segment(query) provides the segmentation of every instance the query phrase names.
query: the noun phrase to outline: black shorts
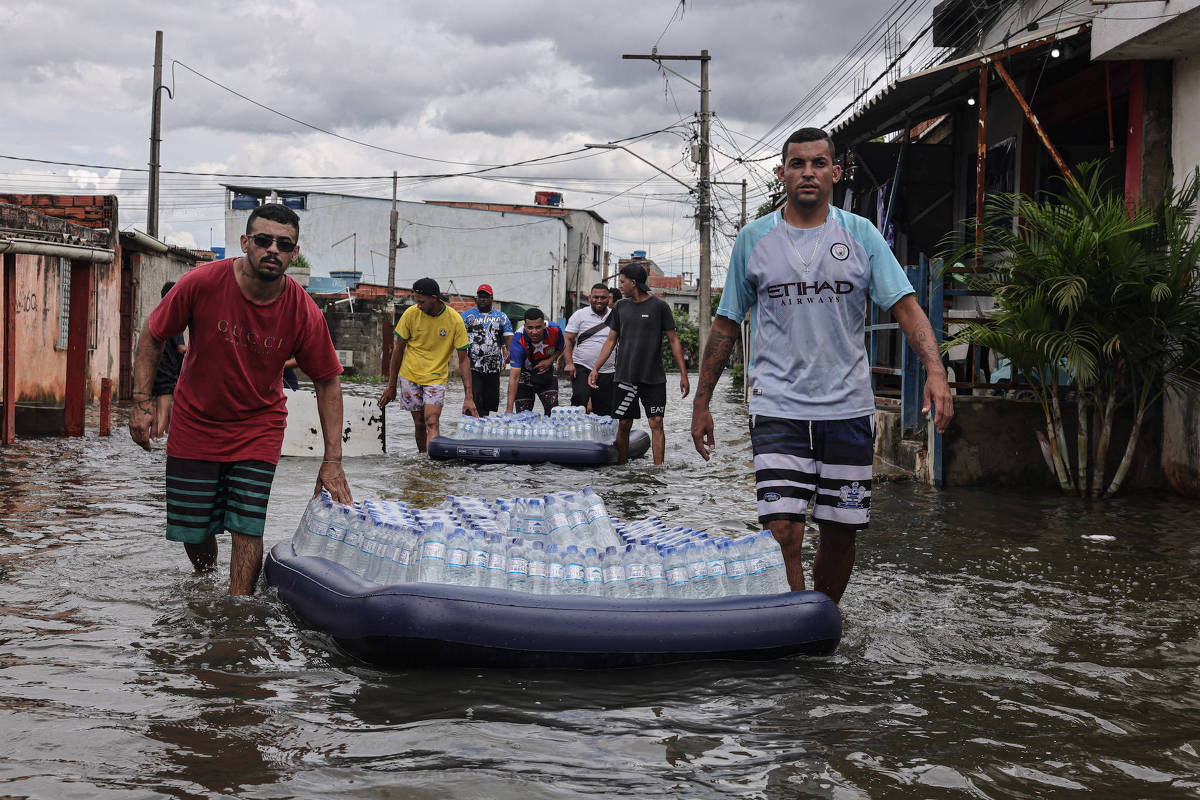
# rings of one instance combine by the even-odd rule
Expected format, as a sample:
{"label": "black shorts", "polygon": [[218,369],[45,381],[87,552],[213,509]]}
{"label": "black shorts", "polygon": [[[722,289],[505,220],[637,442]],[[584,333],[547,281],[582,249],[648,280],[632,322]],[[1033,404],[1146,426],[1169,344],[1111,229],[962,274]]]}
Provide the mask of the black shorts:
{"label": "black shorts", "polygon": [[851,419],[810,421],[751,415],[750,433],[754,457],[759,519],[763,526],[775,520],[803,521],[810,505],[816,522],[858,530],[869,525],[874,451],[874,414]]}
{"label": "black shorts", "polygon": [[661,417],[665,414],[666,396],[666,383],[636,383],[616,382],[614,392],[614,408],[613,419],[640,419],[639,400],[645,409],[647,418]]}
{"label": "black shorts", "polygon": [[491,412],[496,412],[499,408],[499,399],[500,373],[480,372],[471,370],[472,382],[472,398],[480,415],[486,415]]}
{"label": "black shorts", "polygon": [[614,372],[598,373],[597,378],[598,388],[592,389],[588,383],[590,368],[575,362],[576,375],[572,382],[572,405],[586,407],[590,398],[592,405],[591,413],[602,416],[606,415],[611,416],[613,411],[614,379]]}
{"label": "black shorts", "polygon": [[557,382],[551,387],[538,390],[527,384],[519,384],[514,400],[514,411],[518,412],[533,409],[535,398],[540,399],[544,410],[544,414],[549,415],[552,409],[558,405],[558,388]]}

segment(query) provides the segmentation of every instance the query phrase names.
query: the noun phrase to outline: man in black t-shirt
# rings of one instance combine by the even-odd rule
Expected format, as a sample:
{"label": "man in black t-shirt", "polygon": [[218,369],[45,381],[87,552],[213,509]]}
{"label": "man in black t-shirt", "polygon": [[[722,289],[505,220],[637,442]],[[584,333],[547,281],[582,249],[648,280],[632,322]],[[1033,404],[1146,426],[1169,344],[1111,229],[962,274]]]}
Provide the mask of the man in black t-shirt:
{"label": "man in black t-shirt", "polygon": [[669,304],[649,292],[647,270],[639,264],[631,263],[622,268],[618,280],[623,299],[616,304],[609,316],[609,333],[589,377],[589,385],[597,389],[599,370],[617,347],[613,417],[619,420],[616,440],[620,464],[627,460],[629,435],[634,420],[640,417],[638,400],[645,409],[650,430],[654,464],[661,465],[665,458],[665,437],[663,422],[666,400],[666,378],[662,363],[662,340],[665,335],[670,345],[674,360],[681,373],[680,384],[681,396],[686,398],[690,389],[681,343],[676,332],[676,326]]}

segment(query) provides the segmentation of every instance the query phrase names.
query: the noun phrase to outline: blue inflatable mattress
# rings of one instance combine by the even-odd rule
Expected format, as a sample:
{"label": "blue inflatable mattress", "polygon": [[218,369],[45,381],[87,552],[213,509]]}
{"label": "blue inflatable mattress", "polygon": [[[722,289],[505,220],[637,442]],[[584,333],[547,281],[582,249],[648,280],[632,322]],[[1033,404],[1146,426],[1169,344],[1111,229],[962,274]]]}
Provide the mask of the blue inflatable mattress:
{"label": "blue inflatable mattress", "polygon": [[[429,456],[436,459],[461,459],[513,463],[526,463],[547,462],[582,465],[613,464],[619,459],[616,445],[593,441],[555,440],[534,441],[515,439],[481,438],[460,439],[438,435],[428,443]],[[632,430],[630,435],[628,459],[644,456],[650,445],[650,435],[644,430]]]}
{"label": "blue inflatable mattress", "polygon": [[818,591],[798,591],[778,595],[734,596],[706,600],[690,599],[616,600],[584,596],[544,596],[506,590],[441,584],[409,583],[383,587],[366,581],[345,567],[322,558],[296,555],[289,540],[276,545],[268,555],[264,573],[282,600],[305,625],[329,635],[349,654],[381,667],[464,666],[559,668],[610,668],[717,659],[765,660],[798,655],[823,656],[833,653],[841,637],[842,621],[836,604]]}

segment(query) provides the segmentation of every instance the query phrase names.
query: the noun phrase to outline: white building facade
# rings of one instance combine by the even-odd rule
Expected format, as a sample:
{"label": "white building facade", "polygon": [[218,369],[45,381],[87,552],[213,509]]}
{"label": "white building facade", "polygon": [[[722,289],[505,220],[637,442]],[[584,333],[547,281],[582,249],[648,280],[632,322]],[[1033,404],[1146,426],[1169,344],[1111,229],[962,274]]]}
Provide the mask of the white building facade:
{"label": "white building facade", "polygon": [[[550,317],[565,316],[570,272],[569,246],[574,236],[566,216],[526,212],[518,206],[498,210],[433,203],[398,201],[398,240],[404,244],[396,252],[395,286],[407,289],[420,276],[437,279],[443,292],[473,296],[479,283],[491,284],[496,300],[540,308]],[[362,281],[386,286],[388,266],[391,200],[380,198],[242,186],[226,186],[225,242],[229,255],[241,253],[240,240],[253,207],[264,202],[285,202],[300,216],[300,250],[310,264],[314,278],[336,270],[357,269]],[[603,241],[602,224],[599,232],[585,231],[584,242]]]}

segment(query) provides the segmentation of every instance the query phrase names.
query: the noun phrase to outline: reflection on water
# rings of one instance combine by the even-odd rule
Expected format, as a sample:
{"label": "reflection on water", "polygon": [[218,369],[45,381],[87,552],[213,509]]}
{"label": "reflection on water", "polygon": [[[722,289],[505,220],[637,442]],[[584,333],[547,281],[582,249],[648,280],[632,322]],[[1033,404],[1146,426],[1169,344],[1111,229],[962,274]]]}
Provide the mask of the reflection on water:
{"label": "reflection on water", "polygon": [[[0,792],[0,796],[59,797],[575,797],[583,794],[658,797],[980,798],[1200,796],[1200,610],[1200,516],[1194,503],[1155,494],[1097,503],[1020,492],[930,491],[903,481],[876,487],[873,529],[861,539],[858,565],[843,604],[847,630],[838,652],[828,659],[749,664],[713,663],[598,673],[457,670],[386,673],[339,654],[320,633],[299,629],[269,591],[252,598],[229,598],[226,575],[194,577],[180,549],[163,541],[162,450],[145,454],[121,434],[102,441],[90,433],[84,440],[25,441],[2,451],[0,477]],[[743,412],[732,394],[716,397],[719,450],[710,464],[697,458],[685,436],[688,405],[669,402],[667,464],[600,468],[431,463],[413,452],[410,417],[394,412],[389,422],[390,453],[346,465],[355,494],[432,504],[448,493],[525,494],[593,484],[620,516],[660,515],[702,528],[739,532],[753,528],[752,468]],[[315,478],[315,460],[284,460],[270,505],[267,547],[289,536]],[[447,421],[462,398],[452,388]]]}

